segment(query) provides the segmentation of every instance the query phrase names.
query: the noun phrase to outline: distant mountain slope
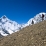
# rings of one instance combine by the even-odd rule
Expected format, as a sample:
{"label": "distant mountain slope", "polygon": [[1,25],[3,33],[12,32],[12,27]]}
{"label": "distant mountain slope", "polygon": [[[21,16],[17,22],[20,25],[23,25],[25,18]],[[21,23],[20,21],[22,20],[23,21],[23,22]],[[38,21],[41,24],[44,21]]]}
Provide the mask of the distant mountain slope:
{"label": "distant mountain slope", "polygon": [[46,21],[41,22],[36,24],[34,24],[30,26],[28,26],[24,28],[18,32],[12,34],[8,36],[4,37],[0,39],[0,46],[46,46]]}
{"label": "distant mountain slope", "polygon": [[35,16],[35,17],[30,19],[27,23],[23,24],[19,24],[15,21],[13,21],[7,18],[5,15],[0,18],[0,32],[1,36],[6,36],[15,32],[19,31],[21,29],[26,27],[27,26],[32,25],[32,20],[34,25],[35,24],[38,23],[42,21],[42,14],[44,15],[44,20],[46,20],[46,13],[42,12],[42,13],[40,13]]}
{"label": "distant mountain slope", "polygon": [[32,24],[32,19],[34,22],[34,24],[38,23],[42,21],[42,14],[44,15],[44,20],[46,20],[46,13],[42,12],[43,13],[36,14],[37,15],[33,17],[35,18],[28,19],[30,20],[27,22],[29,24],[27,25]]}

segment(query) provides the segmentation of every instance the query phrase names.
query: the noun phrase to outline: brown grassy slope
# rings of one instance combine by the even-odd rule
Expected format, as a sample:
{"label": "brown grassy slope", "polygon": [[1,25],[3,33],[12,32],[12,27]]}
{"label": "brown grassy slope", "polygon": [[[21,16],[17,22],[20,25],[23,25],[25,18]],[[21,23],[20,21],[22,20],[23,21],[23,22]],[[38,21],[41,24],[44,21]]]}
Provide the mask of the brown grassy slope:
{"label": "brown grassy slope", "polygon": [[0,46],[46,46],[46,21],[42,21],[44,22],[41,22],[37,24],[30,26],[27,27],[22,29],[22,30],[16,33],[13,33],[13,34],[6,37],[1,38],[0,41]]}

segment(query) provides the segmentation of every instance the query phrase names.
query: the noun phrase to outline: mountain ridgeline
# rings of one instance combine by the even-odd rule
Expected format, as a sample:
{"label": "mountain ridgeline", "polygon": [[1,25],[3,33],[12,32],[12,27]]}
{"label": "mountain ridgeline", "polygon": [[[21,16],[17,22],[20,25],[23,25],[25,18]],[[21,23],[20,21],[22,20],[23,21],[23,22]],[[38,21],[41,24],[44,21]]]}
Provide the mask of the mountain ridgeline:
{"label": "mountain ridgeline", "polygon": [[46,21],[41,21],[43,22],[40,22],[36,24],[34,24],[30,26],[28,26],[19,31],[5,37],[2,37],[0,40],[0,46],[46,46]]}
{"label": "mountain ridgeline", "polygon": [[15,21],[13,21],[7,18],[5,15],[0,18],[0,37],[9,35],[10,34],[17,32],[22,29],[30,25],[36,24],[44,20],[46,20],[46,13],[43,12],[38,14],[33,18],[29,19],[29,21],[27,23],[23,24],[19,24]]}

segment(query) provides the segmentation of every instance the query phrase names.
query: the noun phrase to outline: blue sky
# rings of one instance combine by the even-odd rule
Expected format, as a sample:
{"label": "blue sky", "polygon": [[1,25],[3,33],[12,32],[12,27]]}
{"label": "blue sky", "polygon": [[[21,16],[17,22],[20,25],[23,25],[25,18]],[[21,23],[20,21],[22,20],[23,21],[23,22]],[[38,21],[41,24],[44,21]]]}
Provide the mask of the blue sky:
{"label": "blue sky", "polygon": [[46,12],[46,0],[0,0],[0,17],[4,15],[6,15],[8,18],[21,24],[22,23],[26,23],[29,19],[33,17],[37,14],[41,12]]}

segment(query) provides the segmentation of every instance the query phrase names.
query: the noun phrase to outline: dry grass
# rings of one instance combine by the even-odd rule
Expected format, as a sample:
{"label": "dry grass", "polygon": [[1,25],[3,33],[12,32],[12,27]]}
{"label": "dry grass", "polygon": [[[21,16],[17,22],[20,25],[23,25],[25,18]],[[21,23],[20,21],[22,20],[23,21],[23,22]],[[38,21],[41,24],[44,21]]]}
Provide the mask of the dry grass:
{"label": "dry grass", "polygon": [[6,37],[1,38],[0,41],[0,46],[46,46],[46,21],[42,21],[44,22],[41,22],[37,24],[30,26],[29,26],[25,28],[24,28],[18,32],[16,33],[14,33]]}

